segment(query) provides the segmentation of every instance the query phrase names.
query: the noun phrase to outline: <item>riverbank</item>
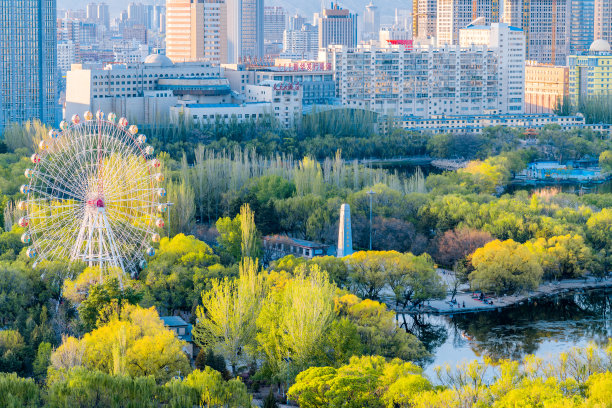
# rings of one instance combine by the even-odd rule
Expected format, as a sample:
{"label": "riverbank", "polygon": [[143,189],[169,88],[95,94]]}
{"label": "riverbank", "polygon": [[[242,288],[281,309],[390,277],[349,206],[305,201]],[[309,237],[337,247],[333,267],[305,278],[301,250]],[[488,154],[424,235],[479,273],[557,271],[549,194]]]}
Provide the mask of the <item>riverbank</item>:
{"label": "riverbank", "polygon": [[484,301],[479,299],[478,296],[474,297],[472,291],[460,291],[455,297],[456,303],[451,303],[451,296],[447,296],[447,299],[428,301],[423,307],[417,308],[395,309],[397,313],[414,314],[422,314],[449,315],[467,313],[475,313],[479,312],[497,310],[508,307],[534,301],[540,298],[546,298],[573,291],[584,291],[596,289],[612,288],[612,277],[608,277],[604,279],[598,279],[591,277],[585,279],[570,279],[557,282],[550,282],[542,284],[536,290],[527,292],[528,293],[496,297],[487,297]]}

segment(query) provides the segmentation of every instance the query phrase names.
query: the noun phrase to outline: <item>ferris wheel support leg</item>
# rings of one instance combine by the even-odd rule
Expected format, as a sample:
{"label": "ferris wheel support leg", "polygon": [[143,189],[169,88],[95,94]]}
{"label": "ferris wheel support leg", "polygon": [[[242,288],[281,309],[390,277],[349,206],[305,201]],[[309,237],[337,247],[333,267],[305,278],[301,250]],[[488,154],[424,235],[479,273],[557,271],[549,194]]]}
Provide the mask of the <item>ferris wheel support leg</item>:
{"label": "ferris wheel support leg", "polygon": [[[108,240],[109,251],[111,258],[114,262],[116,267],[120,268],[121,272],[125,272],[125,269],[122,258],[119,254],[119,250],[118,252],[115,239],[112,229],[104,212],[102,212],[102,219],[104,223],[107,236]],[[123,286],[122,277],[120,273],[118,277],[119,279],[120,288],[123,292]]]}

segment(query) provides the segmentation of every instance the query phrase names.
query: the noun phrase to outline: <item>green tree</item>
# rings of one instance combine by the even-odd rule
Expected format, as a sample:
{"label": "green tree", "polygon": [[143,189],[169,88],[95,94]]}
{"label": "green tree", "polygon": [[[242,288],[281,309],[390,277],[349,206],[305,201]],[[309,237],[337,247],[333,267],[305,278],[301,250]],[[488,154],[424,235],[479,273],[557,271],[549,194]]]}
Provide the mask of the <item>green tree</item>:
{"label": "green tree", "polygon": [[395,251],[358,251],[344,258],[348,266],[350,277],[351,287],[355,293],[361,296],[369,298],[377,298],[380,292],[386,286],[388,272],[391,266],[391,260],[397,257],[399,253]]}
{"label": "green tree", "polygon": [[22,374],[26,371],[26,355],[28,351],[27,346],[21,334],[15,330],[0,330],[0,372],[14,372]]}
{"label": "green tree", "polygon": [[591,215],[586,224],[587,226],[587,236],[594,246],[596,250],[612,247],[612,209],[604,208],[602,210]]}
{"label": "green tree", "polygon": [[429,355],[420,341],[413,335],[407,332],[396,324],[394,312],[387,309],[384,304],[369,299],[361,300],[354,295],[350,294],[334,298],[335,310],[339,318],[346,318],[356,326],[363,348],[363,353],[367,355],[379,355],[389,358],[399,358],[412,361],[421,361]]}
{"label": "green tree", "polygon": [[388,275],[387,279],[389,284],[395,295],[396,303],[402,303],[405,308],[408,302],[414,306],[431,299],[444,299],[447,289],[434,266],[433,261],[429,255],[425,254],[418,256],[409,253],[405,254],[401,254],[389,260]]}
{"label": "green tree", "polygon": [[240,215],[238,215],[233,219],[226,217],[218,219],[216,223],[216,227],[219,234],[217,238],[217,242],[219,246],[219,252],[224,264],[237,263],[241,256],[241,250],[242,236]]}
{"label": "green tree", "polygon": [[35,378],[37,382],[42,383],[46,377],[47,369],[50,364],[50,359],[52,352],[52,345],[47,342],[41,342],[38,347],[37,355],[33,363],[33,373]]}
{"label": "green tree", "polygon": [[86,299],[78,305],[79,316],[84,325],[86,331],[90,331],[96,328],[101,317],[104,324],[105,320],[101,313],[109,313],[111,307],[116,315],[120,315],[122,307],[126,304],[137,304],[143,295],[135,288],[132,280],[125,280],[123,290],[120,286],[118,279],[113,277],[101,283],[96,283],[89,288],[89,292]]}
{"label": "green tree", "polygon": [[185,385],[197,391],[200,397],[199,402],[200,406],[205,407],[217,407],[238,408],[251,407],[251,397],[248,393],[245,385],[238,379],[232,379],[227,382],[223,380],[221,373],[208,367],[203,370],[195,370],[186,377],[183,381]]}
{"label": "green tree", "polygon": [[544,277],[551,279],[573,278],[582,276],[594,267],[595,259],[590,248],[585,243],[583,238],[579,235],[569,235],[555,236],[548,239],[540,238],[532,242],[528,242],[524,245],[539,258],[538,260],[544,271]]}
{"label": "green tree", "polygon": [[201,291],[209,288],[212,280],[235,274],[234,272],[223,267],[219,264],[220,260],[208,245],[192,236],[179,234],[170,239],[165,237],[161,239],[157,253],[150,261],[148,266],[140,273],[139,280],[144,286],[145,293],[141,303],[146,306],[156,306],[161,313],[168,314],[173,314],[177,311],[192,311],[198,303]]}
{"label": "green tree", "polygon": [[195,214],[195,195],[193,189],[184,178],[180,182],[176,182],[169,180],[166,187],[167,191],[168,202],[173,204],[168,216],[168,235],[172,237],[178,234],[183,233],[187,234],[191,232],[193,226]]}
{"label": "green tree", "polygon": [[226,279],[213,281],[211,290],[202,294],[202,306],[198,307],[196,311],[198,322],[194,331],[194,340],[202,347],[210,347],[217,351],[229,361],[232,371],[232,375],[237,375],[240,363],[245,361],[245,351],[254,345],[256,330],[256,321],[261,305],[263,294],[263,280],[254,261],[249,258],[244,258],[240,266],[240,277],[235,280]]}
{"label": "green tree", "polygon": [[19,378],[15,373],[10,374],[0,373],[0,406],[8,408],[37,408],[43,405],[40,397],[40,391],[32,379]]}
{"label": "green tree", "polygon": [[241,242],[241,254],[242,258],[248,258],[257,259],[261,254],[261,239],[259,238],[254,219],[254,214],[251,210],[249,204],[245,204],[241,207],[240,216]]}
{"label": "green tree", "polygon": [[58,373],[50,379],[48,386],[47,405],[51,408],[71,408],[76,407],[80,408],[133,407],[153,408],[157,406],[155,401],[156,387],[155,379],[151,377],[132,377],[125,375],[113,375],[95,370],[91,370],[81,367],[77,367]]}

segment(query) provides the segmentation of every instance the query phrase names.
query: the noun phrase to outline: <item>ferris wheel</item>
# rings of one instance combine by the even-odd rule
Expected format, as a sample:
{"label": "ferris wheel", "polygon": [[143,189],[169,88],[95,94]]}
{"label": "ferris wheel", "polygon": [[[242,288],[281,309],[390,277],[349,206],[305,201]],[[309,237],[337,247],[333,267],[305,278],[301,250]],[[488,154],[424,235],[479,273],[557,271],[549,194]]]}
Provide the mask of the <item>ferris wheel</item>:
{"label": "ferris wheel", "polygon": [[65,121],[60,124],[61,130],[50,130],[48,137],[40,142],[38,152],[31,156],[32,167],[24,171],[29,183],[21,186],[21,192],[28,197],[18,203],[18,208],[27,214],[18,221],[19,226],[28,228],[21,238],[22,242],[32,245],[27,249],[27,255],[35,260],[34,267],[42,260],[56,260],[83,261],[86,265],[99,267],[101,276],[112,270],[125,272],[133,276],[146,265],[146,256],[153,256],[155,251],[151,243],[160,241],[158,229],[164,227],[164,214],[169,206],[163,200],[167,192],[161,187],[164,177],[160,171],[161,163],[153,156],[153,147],[146,145],[146,138],[135,125],[128,126],[128,120],[111,113],[105,118],[103,112],[97,111],[95,120],[91,112],[85,112],[83,122],[78,115],[73,115],[71,124]]}

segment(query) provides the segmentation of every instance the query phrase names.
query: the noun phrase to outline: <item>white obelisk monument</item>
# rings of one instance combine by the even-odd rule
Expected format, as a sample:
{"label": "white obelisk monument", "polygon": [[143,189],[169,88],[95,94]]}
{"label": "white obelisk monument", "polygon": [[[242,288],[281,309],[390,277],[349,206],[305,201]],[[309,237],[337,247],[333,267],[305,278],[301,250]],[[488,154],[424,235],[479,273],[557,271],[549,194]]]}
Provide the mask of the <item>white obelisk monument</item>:
{"label": "white obelisk monument", "polygon": [[348,204],[342,204],[340,211],[340,217],[338,238],[337,253],[337,257],[342,257],[353,254],[352,235],[350,210],[350,206]]}

